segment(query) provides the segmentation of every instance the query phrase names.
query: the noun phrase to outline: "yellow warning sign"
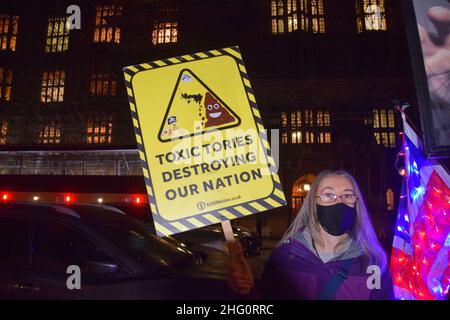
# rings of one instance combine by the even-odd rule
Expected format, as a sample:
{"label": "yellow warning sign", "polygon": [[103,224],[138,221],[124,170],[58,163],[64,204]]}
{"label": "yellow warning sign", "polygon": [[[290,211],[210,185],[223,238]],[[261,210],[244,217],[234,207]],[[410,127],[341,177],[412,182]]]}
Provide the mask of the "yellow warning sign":
{"label": "yellow warning sign", "polygon": [[124,68],[124,73],[134,127],[151,209],[157,233],[161,236],[173,234],[272,209],[286,204],[274,161],[270,154],[267,137],[245,67],[238,47],[231,47],[145,63]]}

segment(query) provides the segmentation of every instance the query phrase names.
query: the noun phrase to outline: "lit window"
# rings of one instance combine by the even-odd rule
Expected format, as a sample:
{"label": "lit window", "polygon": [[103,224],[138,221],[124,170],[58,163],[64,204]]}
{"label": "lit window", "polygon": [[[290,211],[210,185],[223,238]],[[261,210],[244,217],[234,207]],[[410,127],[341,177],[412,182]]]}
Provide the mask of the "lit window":
{"label": "lit window", "polygon": [[313,33],[325,33],[325,21],[324,17],[323,0],[311,0],[311,9],[312,29]]}
{"label": "lit window", "polygon": [[287,126],[287,114],[284,112],[282,112],[281,115],[281,124],[283,128],[286,128]]}
{"label": "lit window", "polygon": [[293,111],[295,112],[291,112],[291,127],[292,129],[299,128],[302,126],[302,115],[301,111]]}
{"label": "lit window", "polygon": [[294,0],[287,0],[287,13],[289,14],[296,11],[297,6],[296,5],[296,1]]}
{"label": "lit window", "polygon": [[112,115],[92,115],[88,117],[87,124],[86,132],[87,136],[87,143],[92,144],[107,144],[111,143],[112,135]]}
{"label": "lit window", "polygon": [[0,68],[0,100],[6,101],[10,101],[11,97],[12,77],[12,71],[4,68]]}
{"label": "lit window", "polygon": [[388,134],[387,132],[382,132],[381,135],[381,143],[382,145],[387,147],[388,145],[389,147]]}
{"label": "lit window", "polygon": [[323,0],[300,0],[300,29],[304,31],[316,33],[325,33],[325,21]]}
{"label": "lit window", "polygon": [[324,120],[324,126],[329,127],[330,127],[330,115],[329,111],[325,111],[323,114]]}
{"label": "lit window", "polygon": [[152,41],[154,45],[158,44],[169,43],[176,43],[178,40],[178,23],[176,22],[163,22],[159,23],[155,23],[153,27],[152,37]]}
{"label": "lit window", "polygon": [[296,114],[296,121],[295,125],[296,127],[300,127],[302,126],[302,122],[301,111],[297,111]]}
{"label": "lit window", "polygon": [[373,124],[374,128],[379,128],[379,117],[378,110],[374,109],[373,112]]}
{"label": "lit window", "polygon": [[287,0],[287,20],[288,32],[292,32],[298,30],[298,26],[297,5],[296,0]]}
{"label": "lit window", "polygon": [[90,84],[90,96],[116,96],[117,88],[117,81],[115,77],[108,73],[95,73],[91,75]]}
{"label": "lit window", "polygon": [[282,133],[282,144],[287,144],[288,142],[288,137],[287,133]]}
{"label": "lit window", "polygon": [[394,112],[393,110],[389,110],[388,113],[388,127],[390,128],[394,128],[395,126],[395,121]]}
{"label": "lit window", "polygon": [[323,144],[327,144],[331,143],[331,133],[329,132],[320,132],[319,134],[319,138],[318,143]]}
{"label": "lit window", "polygon": [[302,143],[302,133],[299,131],[295,131],[293,132],[292,133],[292,143],[295,144]]}
{"label": "lit window", "polygon": [[357,27],[358,34],[364,31],[383,31],[387,29],[386,23],[386,19],[385,6],[384,0],[356,0]]}
{"label": "lit window", "polygon": [[[396,130],[395,121],[395,115],[393,110],[379,109],[373,109],[373,122],[374,134],[377,144],[392,148],[396,147],[396,135],[395,128]],[[368,120],[367,123],[371,123]]]}
{"label": "lit window", "polygon": [[316,33],[325,33],[325,21],[323,0],[272,0],[271,4],[272,34],[280,34],[293,32],[299,29],[309,32]]}
{"label": "lit window", "polygon": [[306,131],[305,136],[305,141],[307,144],[311,144],[314,143],[314,133],[309,131]]}
{"label": "lit window", "polygon": [[62,102],[64,98],[65,73],[64,70],[58,70],[49,72],[46,71],[43,73],[41,91],[41,102],[45,103],[54,102]]}
{"label": "lit window", "polygon": [[8,124],[9,123],[5,120],[3,120],[0,124],[1,124],[0,129],[0,145],[5,145],[7,142]]}
{"label": "lit window", "polygon": [[[330,121],[330,111],[321,111],[305,110],[303,111],[294,111],[290,112],[290,116],[289,127],[287,128],[287,120],[286,115],[283,111],[282,116],[282,126],[285,131],[287,129],[286,140],[290,135],[292,144],[306,143],[310,144],[315,143],[331,143],[331,133],[329,128],[331,124]],[[283,121],[285,121],[286,125],[283,125]]]}
{"label": "lit window", "polygon": [[39,140],[38,142],[42,144],[59,144],[61,140],[60,129],[60,125],[57,121],[51,120],[51,121],[43,125],[43,126],[39,135]]}
{"label": "lit window", "polygon": [[68,50],[69,39],[69,35],[68,18],[66,17],[60,17],[58,18],[50,18],[48,21],[48,26],[47,30],[46,41],[45,52],[49,53],[52,52],[60,52]]}
{"label": "lit window", "polygon": [[380,133],[379,132],[375,132],[374,135],[375,138],[378,145],[382,144],[381,143]]}
{"label": "lit window", "polygon": [[309,10],[308,0],[300,0],[300,24],[301,30],[308,31],[310,31],[310,27]]}
{"label": "lit window", "polygon": [[306,110],[305,113],[305,125],[314,126],[313,112],[309,110]]}
{"label": "lit window", "polygon": [[96,17],[95,20],[94,43],[115,43],[119,44],[121,35],[121,28],[116,24],[118,23],[113,23],[115,17],[122,15],[122,6],[112,5],[101,5],[97,7]]}
{"label": "lit window", "polygon": [[13,16],[5,14],[0,14],[0,51],[7,50],[15,51],[18,31],[18,27],[19,17],[17,16]]}
{"label": "lit window", "polygon": [[[395,117],[394,112],[393,110],[379,109],[373,109],[373,127],[376,128],[395,128]],[[370,122],[365,120],[367,124],[368,123]]]}
{"label": "lit window", "polygon": [[386,110],[383,109],[379,110],[380,114],[380,127],[383,128],[387,128],[387,127]]}
{"label": "lit window", "polygon": [[272,34],[283,34],[284,32],[284,1],[282,0],[272,0],[271,2],[272,24]]}
{"label": "lit window", "polygon": [[323,115],[322,111],[318,111],[317,114],[317,126],[319,127],[323,126]]}
{"label": "lit window", "polygon": [[[317,141],[315,142],[322,144],[326,144],[331,143],[331,134],[326,127],[330,127],[330,115],[329,111],[320,111],[320,110],[315,112],[316,119],[315,126],[315,130],[317,134]],[[310,126],[312,125],[314,126],[313,112],[309,110],[308,114]],[[312,143],[314,142],[309,142]]]}
{"label": "lit window", "polygon": [[395,132],[389,132],[389,147],[393,148],[396,147],[396,136]]}

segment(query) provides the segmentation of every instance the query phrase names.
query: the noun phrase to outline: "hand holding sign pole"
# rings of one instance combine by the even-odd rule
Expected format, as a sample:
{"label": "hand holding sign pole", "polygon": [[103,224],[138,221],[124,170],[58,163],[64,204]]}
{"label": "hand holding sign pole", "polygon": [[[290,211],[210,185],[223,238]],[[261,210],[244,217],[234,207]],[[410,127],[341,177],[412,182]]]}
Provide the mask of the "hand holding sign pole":
{"label": "hand holding sign pole", "polygon": [[[243,256],[239,242],[235,239],[230,220],[226,220],[221,223],[228,249],[230,257],[230,262],[231,272],[236,271],[248,279],[250,279],[249,289],[239,292],[242,294],[247,294],[253,286],[253,275],[250,269]],[[234,290],[239,291],[238,288],[234,288]]]}
{"label": "hand holding sign pole", "polygon": [[273,159],[270,155],[267,137],[244,64],[238,46],[159,60],[126,67],[124,73],[132,118],[152,215],[158,236],[170,235],[222,222],[228,243],[235,244],[229,220],[284,206],[286,202]]}

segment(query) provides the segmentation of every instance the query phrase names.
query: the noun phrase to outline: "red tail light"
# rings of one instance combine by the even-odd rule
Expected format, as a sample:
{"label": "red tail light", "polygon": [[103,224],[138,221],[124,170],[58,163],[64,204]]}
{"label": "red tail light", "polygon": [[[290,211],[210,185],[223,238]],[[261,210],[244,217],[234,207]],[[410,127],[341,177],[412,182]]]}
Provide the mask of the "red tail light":
{"label": "red tail light", "polygon": [[3,201],[7,201],[11,199],[11,195],[8,193],[2,193],[1,196],[1,200]]}

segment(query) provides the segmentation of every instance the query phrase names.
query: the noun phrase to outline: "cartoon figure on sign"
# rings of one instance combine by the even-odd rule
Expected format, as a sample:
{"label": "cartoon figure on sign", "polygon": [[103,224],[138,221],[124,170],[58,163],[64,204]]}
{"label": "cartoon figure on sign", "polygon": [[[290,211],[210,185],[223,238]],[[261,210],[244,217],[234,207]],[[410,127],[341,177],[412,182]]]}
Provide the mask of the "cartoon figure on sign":
{"label": "cartoon figure on sign", "polygon": [[205,95],[204,106],[206,112],[206,116],[207,120],[204,127],[209,127],[221,125],[229,123],[235,121],[234,117],[230,115],[229,111],[221,105],[219,101],[212,96],[208,91]]}
{"label": "cartoon figure on sign", "polygon": [[177,125],[177,121],[176,116],[172,116],[168,118],[167,123],[169,126],[169,127],[163,130],[162,135],[164,137],[168,137],[170,138],[174,132],[178,129]]}

